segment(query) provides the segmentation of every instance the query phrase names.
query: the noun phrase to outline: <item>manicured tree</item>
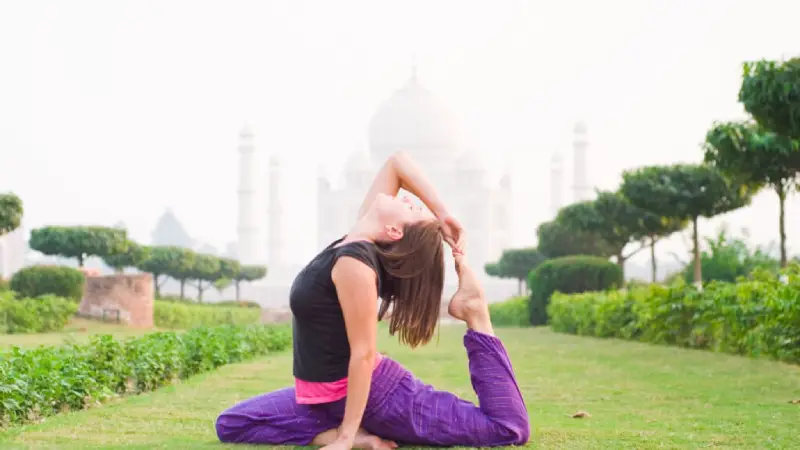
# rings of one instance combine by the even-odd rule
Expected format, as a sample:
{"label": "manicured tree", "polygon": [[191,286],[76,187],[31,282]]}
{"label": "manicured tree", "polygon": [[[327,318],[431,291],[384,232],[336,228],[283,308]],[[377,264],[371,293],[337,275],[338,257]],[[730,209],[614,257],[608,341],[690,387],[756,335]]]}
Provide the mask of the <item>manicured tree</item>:
{"label": "manicured tree", "polygon": [[597,233],[589,232],[579,232],[566,227],[564,224],[557,221],[551,221],[540,224],[537,229],[538,243],[537,248],[547,259],[573,255],[587,255],[598,256],[607,258],[614,255],[614,251],[609,244],[602,239]]}
{"label": "manicured tree", "polygon": [[623,173],[623,193],[631,203],[656,215],[674,220],[688,220],[692,222],[693,230],[693,250],[695,265],[695,283],[701,287],[702,281],[699,244],[698,221],[700,217],[709,218],[748,205],[753,192],[746,186],[735,182],[727,178],[716,168],[708,165],[690,164],[675,164],[667,166],[648,166]]}
{"label": "manicured tree", "polygon": [[18,197],[12,193],[8,193],[4,194],[0,194],[0,237],[15,230],[20,226],[24,211],[22,202],[19,197]]}
{"label": "manicured tree", "polygon": [[764,129],[795,140],[800,142],[800,58],[794,58],[786,61],[774,61],[764,60],[745,63],[743,69],[743,79],[739,94],[739,100],[745,108]]}
{"label": "manicured tree", "polygon": [[150,249],[149,247],[139,245],[138,243],[129,240],[126,244],[126,251],[112,255],[107,255],[102,258],[105,264],[114,269],[115,273],[122,274],[126,268],[133,268],[138,267],[148,258]]}
{"label": "manicured tree", "polygon": [[114,256],[126,252],[128,243],[126,230],[114,228],[94,226],[49,226],[32,230],[29,242],[31,248],[47,255],[53,255],[77,259],[79,267],[83,267],[84,261],[88,256],[95,256],[103,258]]}
{"label": "manicured tree", "polygon": [[194,253],[190,250],[184,248],[172,246],[153,246],[148,252],[148,257],[137,266],[139,270],[153,274],[154,288],[155,297],[160,297],[160,289],[167,278],[171,277],[181,282],[181,299],[184,299],[184,291],[185,283],[188,278],[187,274],[191,268],[193,263]]}
{"label": "manicured tree", "polygon": [[220,259],[214,255],[200,254],[196,254],[194,258],[192,266],[190,270],[190,278],[196,280],[197,284],[192,284],[198,291],[197,301],[202,303],[202,296],[204,291],[208,288],[212,286],[214,282],[221,278],[221,268]]}
{"label": "manicured tree", "polygon": [[797,185],[798,170],[800,170],[800,147],[790,139],[764,130],[756,124],[747,122],[737,123],[718,123],[707,133],[705,147],[705,161],[717,167],[727,175],[743,183],[750,184],[754,189],[764,185],[775,191],[779,201],[779,211],[780,263],[783,268],[787,265],[785,218],[785,203],[787,196]]}
{"label": "manicured tree", "polygon": [[516,249],[507,249],[503,251],[501,257],[497,263],[490,264],[486,264],[485,269],[487,275],[502,278],[512,278],[518,280],[518,294],[522,296],[524,286],[529,273],[547,259],[535,248],[520,248]]}
{"label": "manicured tree", "polygon": [[267,266],[249,265],[241,265],[239,271],[235,273],[233,277],[231,278],[235,287],[236,295],[236,301],[240,301],[240,283],[244,281],[246,282],[250,282],[262,279],[266,276],[267,270]]}

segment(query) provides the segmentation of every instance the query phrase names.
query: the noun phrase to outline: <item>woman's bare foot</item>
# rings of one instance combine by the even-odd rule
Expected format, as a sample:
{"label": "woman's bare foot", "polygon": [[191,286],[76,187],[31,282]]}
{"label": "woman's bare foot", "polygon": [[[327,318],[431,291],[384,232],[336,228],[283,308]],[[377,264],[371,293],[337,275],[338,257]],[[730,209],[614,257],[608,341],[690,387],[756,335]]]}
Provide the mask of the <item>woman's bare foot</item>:
{"label": "woman's bare foot", "polygon": [[452,317],[466,322],[469,327],[476,331],[488,334],[493,334],[488,308],[485,298],[484,291],[476,276],[464,259],[462,255],[455,256],[456,268],[459,278],[459,286],[456,292],[451,299],[448,308],[448,312]]}
{"label": "woman's bare foot", "polygon": [[365,430],[359,429],[354,440],[353,447],[354,448],[369,450],[392,450],[397,448],[398,446],[395,442],[382,439],[375,435],[370,434]]}

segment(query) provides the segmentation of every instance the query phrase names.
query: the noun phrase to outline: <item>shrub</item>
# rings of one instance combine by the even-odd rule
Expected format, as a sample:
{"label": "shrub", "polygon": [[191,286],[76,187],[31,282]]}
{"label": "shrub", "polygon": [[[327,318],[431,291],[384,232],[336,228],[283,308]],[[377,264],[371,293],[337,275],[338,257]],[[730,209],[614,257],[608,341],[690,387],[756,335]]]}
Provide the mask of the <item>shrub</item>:
{"label": "shrub", "polygon": [[529,296],[517,296],[501,302],[489,304],[489,310],[493,325],[500,327],[522,327],[530,325],[529,312]]}
{"label": "shrub", "polygon": [[619,287],[623,285],[623,272],[619,266],[599,257],[578,255],[552,259],[544,262],[529,275],[528,282],[531,293],[530,310],[530,322],[534,325],[543,325],[548,323],[547,308],[551,297],[555,292],[570,293],[578,293],[590,291],[601,291]]}
{"label": "shrub", "polygon": [[740,279],[737,283],[711,282],[701,291],[690,285],[680,283],[667,287],[654,285],[625,291],[591,292],[575,295],[555,294],[548,309],[554,331],[584,335],[633,339],[651,343],[704,349],[751,356],[765,355],[788,362],[800,363],[800,266],[794,264],[778,275],[767,270],[755,271],[749,279]]}
{"label": "shrub", "polygon": [[30,266],[22,269],[15,273],[11,280],[11,289],[16,292],[22,297],[37,297],[50,294],[79,301],[82,295],[85,278],[80,270],[64,266]]}
{"label": "shrub", "polygon": [[9,281],[3,278],[0,278],[0,292],[5,292],[10,290],[10,286]]}
{"label": "shrub", "polygon": [[236,324],[240,325],[257,323],[261,317],[261,309],[249,308],[244,308],[237,306],[214,306],[207,304],[202,304],[156,300],[154,304],[154,324],[158,327],[163,328],[184,329],[199,326],[207,326],[229,324]]}
{"label": "shrub", "polygon": [[260,326],[222,326],[214,328],[197,328],[183,333],[159,332],[124,341],[116,340],[109,335],[94,336],[88,344],[45,347],[28,350],[13,348],[5,358],[0,359],[0,420],[5,424],[24,423],[70,410],[79,410],[114,397],[145,392],[220,366],[286,348],[290,343],[290,333],[286,327],[277,328]]}
{"label": "shrub", "polygon": [[224,307],[233,306],[247,308],[252,308],[261,309],[261,305],[258,302],[246,300],[224,300],[217,302],[209,303],[210,305],[219,306],[226,306]]}
{"label": "shrub", "polygon": [[49,295],[33,298],[17,299],[12,292],[1,292],[0,297],[0,334],[5,333],[9,334],[60,331],[77,311],[77,304],[71,300]]}

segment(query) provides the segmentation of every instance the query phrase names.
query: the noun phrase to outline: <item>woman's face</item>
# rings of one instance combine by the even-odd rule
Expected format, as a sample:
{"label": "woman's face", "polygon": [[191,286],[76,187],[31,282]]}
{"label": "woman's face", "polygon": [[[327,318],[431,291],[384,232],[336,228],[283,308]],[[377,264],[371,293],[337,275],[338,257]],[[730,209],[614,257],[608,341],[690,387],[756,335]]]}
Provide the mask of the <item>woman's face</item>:
{"label": "woman's face", "polygon": [[377,216],[381,221],[383,225],[395,227],[401,229],[407,225],[424,220],[433,220],[436,218],[427,209],[414,203],[408,196],[392,196],[384,194],[379,194],[373,205],[377,213]]}

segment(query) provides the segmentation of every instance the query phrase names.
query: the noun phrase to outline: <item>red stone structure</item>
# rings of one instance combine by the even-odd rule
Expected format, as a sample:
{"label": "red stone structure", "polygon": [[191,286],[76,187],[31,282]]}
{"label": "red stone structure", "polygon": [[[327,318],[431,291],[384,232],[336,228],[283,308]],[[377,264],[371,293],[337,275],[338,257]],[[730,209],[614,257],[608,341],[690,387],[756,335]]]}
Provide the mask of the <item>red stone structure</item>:
{"label": "red stone structure", "polygon": [[132,327],[143,328],[152,328],[154,300],[152,275],[148,273],[139,274],[122,274],[103,276],[86,276],[83,298],[79,307],[79,312],[81,316],[126,324]]}

